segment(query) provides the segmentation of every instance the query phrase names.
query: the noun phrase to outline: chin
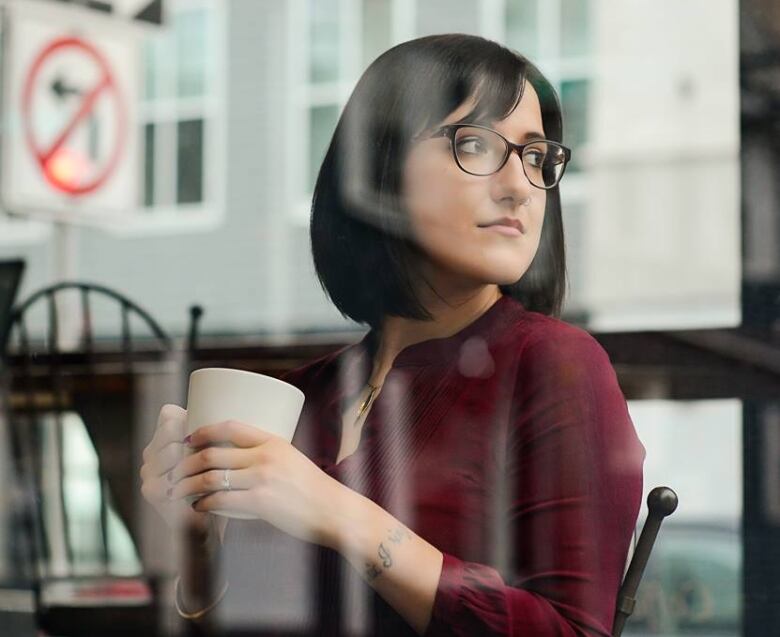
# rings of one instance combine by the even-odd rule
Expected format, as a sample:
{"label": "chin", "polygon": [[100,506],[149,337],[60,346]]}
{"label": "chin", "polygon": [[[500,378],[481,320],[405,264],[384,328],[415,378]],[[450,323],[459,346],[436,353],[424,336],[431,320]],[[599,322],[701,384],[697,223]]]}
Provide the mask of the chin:
{"label": "chin", "polygon": [[497,276],[493,278],[492,283],[503,286],[507,286],[512,285],[516,283],[523,277],[527,270],[527,268],[509,275],[503,276]]}
{"label": "chin", "polygon": [[530,264],[524,261],[521,263],[497,263],[488,268],[483,268],[483,274],[486,280],[499,285],[510,285],[515,283],[522,278],[529,268]]}
{"label": "chin", "polygon": [[486,269],[483,267],[476,271],[465,273],[468,277],[484,284],[511,285],[520,280],[528,270],[528,266],[508,268],[507,267]]}

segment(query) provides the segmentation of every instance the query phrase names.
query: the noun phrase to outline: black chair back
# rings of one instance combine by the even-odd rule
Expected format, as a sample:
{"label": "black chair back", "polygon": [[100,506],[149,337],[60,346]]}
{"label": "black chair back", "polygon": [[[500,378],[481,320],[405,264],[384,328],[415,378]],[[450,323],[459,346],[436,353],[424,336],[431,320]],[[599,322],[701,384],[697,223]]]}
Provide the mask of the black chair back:
{"label": "black chair back", "polygon": [[612,637],[620,637],[628,618],[633,612],[636,602],[636,593],[663,520],[674,512],[678,505],[678,497],[672,489],[664,486],[654,488],[647,497],[648,514],[621,585],[618,595],[612,633]]}

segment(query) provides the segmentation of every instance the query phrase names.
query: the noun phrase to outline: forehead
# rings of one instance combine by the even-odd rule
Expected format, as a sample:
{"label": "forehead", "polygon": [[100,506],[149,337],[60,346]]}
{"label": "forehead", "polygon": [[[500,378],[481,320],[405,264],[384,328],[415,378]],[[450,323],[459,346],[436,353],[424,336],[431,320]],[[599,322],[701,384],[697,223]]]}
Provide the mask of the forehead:
{"label": "forehead", "polygon": [[[504,120],[496,120],[491,123],[495,129],[511,138],[515,137],[519,139],[528,131],[536,131],[544,133],[540,102],[536,91],[530,82],[526,82],[522,98],[513,111]],[[449,114],[442,123],[449,124],[457,122],[471,111],[474,105],[474,101],[471,97]]]}

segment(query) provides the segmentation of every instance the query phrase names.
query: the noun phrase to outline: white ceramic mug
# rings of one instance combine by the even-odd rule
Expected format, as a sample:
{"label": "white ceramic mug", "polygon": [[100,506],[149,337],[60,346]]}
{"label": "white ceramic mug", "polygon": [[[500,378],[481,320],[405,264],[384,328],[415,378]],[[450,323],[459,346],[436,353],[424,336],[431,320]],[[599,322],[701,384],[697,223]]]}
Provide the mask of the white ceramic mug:
{"label": "white ceramic mug", "polygon": [[[187,403],[187,430],[189,434],[199,427],[231,420],[237,420],[279,436],[291,443],[304,404],[305,396],[297,387],[273,377],[248,371],[226,368],[203,368],[190,373]],[[215,509],[213,513],[236,518],[248,518],[241,513]],[[189,503],[198,497],[189,497]]]}

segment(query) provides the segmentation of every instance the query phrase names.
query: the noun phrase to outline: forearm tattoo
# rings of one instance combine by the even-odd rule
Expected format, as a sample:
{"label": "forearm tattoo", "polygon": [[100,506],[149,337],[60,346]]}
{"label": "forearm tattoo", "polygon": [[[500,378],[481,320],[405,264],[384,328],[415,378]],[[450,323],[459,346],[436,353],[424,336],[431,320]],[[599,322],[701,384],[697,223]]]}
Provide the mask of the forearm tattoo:
{"label": "forearm tattoo", "polygon": [[411,539],[412,535],[409,530],[403,527],[398,527],[394,529],[388,529],[386,541],[382,541],[378,546],[377,552],[382,568],[377,564],[370,562],[366,562],[365,569],[366,578],[370,583],[384,571],[392,567],[393,561],[390,549],[391,545],[398,545]]}

